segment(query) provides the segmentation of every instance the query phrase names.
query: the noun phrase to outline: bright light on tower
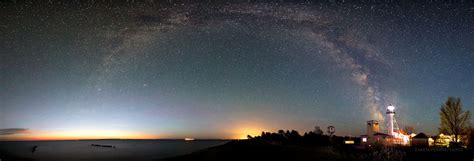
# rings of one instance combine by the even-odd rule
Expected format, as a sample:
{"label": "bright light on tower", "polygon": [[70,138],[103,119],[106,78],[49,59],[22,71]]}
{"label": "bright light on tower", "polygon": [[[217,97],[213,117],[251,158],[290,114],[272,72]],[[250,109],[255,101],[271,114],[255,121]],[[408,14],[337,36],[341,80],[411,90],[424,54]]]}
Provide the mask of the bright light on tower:
{"label": "bright light on tower", "polygon": [[394,111],[395,107],[391,105],[390,106],[389,105],[387,109],[390,111]]}

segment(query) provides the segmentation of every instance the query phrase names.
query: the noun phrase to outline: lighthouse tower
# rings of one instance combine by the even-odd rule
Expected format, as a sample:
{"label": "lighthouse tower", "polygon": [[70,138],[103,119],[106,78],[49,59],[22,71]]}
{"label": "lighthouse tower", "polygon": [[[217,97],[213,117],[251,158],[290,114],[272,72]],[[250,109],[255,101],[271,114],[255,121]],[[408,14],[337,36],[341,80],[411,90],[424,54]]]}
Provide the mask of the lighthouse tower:
{"label": "lighthouse tower", "polygon": [[388,129],[388,134],[394,136],[394,124],[396,123],[395,120],[394,116],[395,114],[395,107],[391,104],[387,107],[386,116],[387,114],[388,124],[387,131]]}

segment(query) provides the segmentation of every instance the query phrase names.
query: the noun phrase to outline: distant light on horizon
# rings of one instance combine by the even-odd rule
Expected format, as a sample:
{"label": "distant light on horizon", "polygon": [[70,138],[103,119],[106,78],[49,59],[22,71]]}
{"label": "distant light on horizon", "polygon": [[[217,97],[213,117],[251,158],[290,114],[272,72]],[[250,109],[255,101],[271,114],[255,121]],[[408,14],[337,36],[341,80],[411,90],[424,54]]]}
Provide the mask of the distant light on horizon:
{"label": "distant light on horizon", "polygon": [[233,133],[235,133],[232,138],[233,139],[239,139],[241,140],[248,139],[248,136],[252,136],[253,137],[261,135],[262,131],[266,131],[266,130],[262,128],[252,127],[243,127],[238,129]]}

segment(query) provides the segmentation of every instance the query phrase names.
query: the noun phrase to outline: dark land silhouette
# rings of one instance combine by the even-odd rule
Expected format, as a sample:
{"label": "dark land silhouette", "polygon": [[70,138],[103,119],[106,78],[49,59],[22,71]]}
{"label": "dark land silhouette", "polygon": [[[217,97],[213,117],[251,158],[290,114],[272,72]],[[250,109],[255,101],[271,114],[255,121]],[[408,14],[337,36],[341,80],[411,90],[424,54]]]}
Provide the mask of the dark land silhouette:
{"label": "dark land silhouette", "polygon": [[[164,159],[166,161],[189,161],[193,160],[208,161],[229,160],[233,161],[250,160],[277,160],[300,161],[320,160],[325,161],[347,160],[348,161],[414,161],[427,160],[472,161],[474,156],[472,145],[468,148],[423,147],[415,146],[385,146],[381,144],[376,144],[367,148],[359,144],[360,138],[354,137],[329,136],[310,132],[301,135],[295,130],[284,132],[281,130],[275,133],[263,132],[261,136],[255,137],[249,136],[249,140],[238,140],[232,141],[226,144],[210,148],[187,155]],[[353,140],[354,144],[348,145],[343,142],[347,140]]]}

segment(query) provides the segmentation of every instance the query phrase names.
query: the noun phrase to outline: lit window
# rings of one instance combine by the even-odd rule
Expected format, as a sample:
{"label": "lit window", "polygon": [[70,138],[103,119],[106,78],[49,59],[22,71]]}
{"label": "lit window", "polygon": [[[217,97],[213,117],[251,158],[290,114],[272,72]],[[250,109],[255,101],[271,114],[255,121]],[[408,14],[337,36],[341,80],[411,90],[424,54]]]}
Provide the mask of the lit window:
{"label": "lit window", "polygon": [[362,142],[367,142],[367,138],[362,138]]}

